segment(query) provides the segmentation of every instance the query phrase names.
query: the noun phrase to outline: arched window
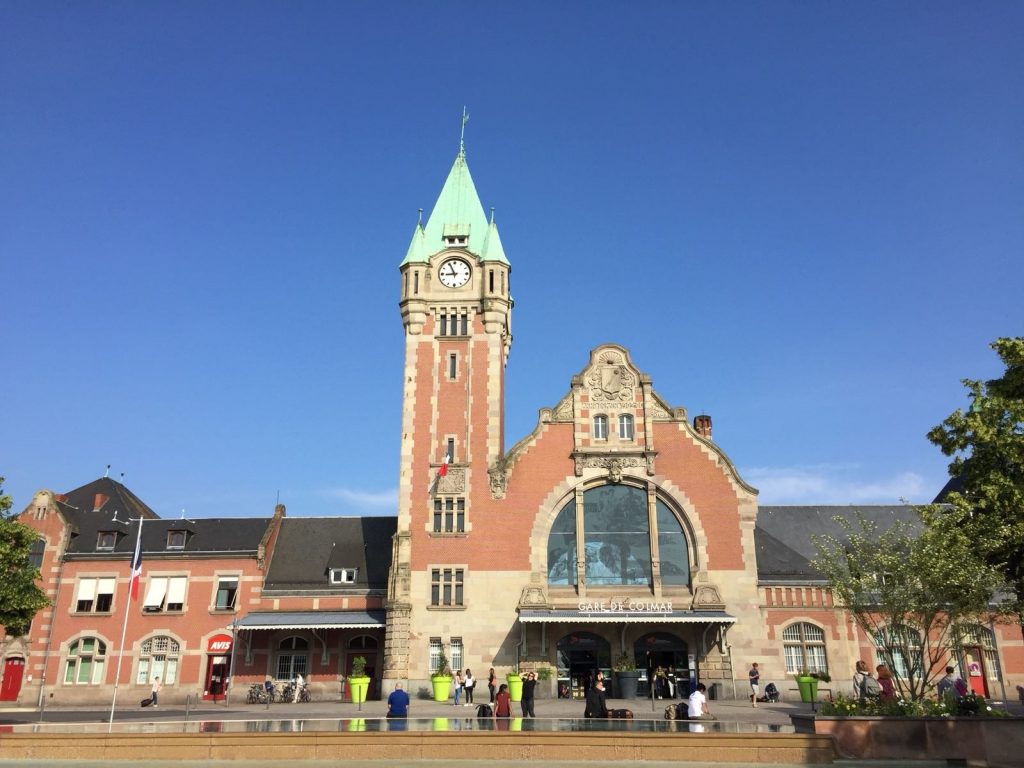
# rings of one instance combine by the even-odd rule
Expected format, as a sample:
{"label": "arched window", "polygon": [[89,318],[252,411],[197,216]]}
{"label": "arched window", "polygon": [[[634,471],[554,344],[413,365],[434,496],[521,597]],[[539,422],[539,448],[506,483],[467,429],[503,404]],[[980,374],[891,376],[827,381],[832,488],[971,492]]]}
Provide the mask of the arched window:
{"label": "arched window", "polygon": [[104,682],[106,646],[104,642],[94,637],[83,637],[71,644],[68,649],[65,669],[64,684],[81,685],[98,685]]}
{"label": "arched window", "polygon": [[597,415],[593,417],[593,433],[592,438],[595,440],[607,440],[608,436],[608,419],[606,415]]}
{"label": "arched window", "polygon": [[308,641],[302,637],[292,636],[282,640],[279,646],[277,662],[277,679],[286,680],[291,680],[298,674],[306,675],[308,667]]}
{"label": "arched window", "polygon": [[787,673],[794,674],[804,671],[815,672],[828,672],[828,668],[824,633],[822,629],[810,623],[803,622],[793,624],[785,628],[783,632],[784,651],[786,662]]}
{"label": "arched window", "polygon": [[167,636],[155,636],[143,642],[141,648],[136,682],[141,685],[150,684],[158,677],[164,685],[173,685],[176,681],[180,655],[180,646],[178,642]]}
{"label": "arched window", "polygon": [[632,440],[634,437],[634,419],[632,415],[628,414],[621,414],[619,417],[619,438],[625,440]]}
{"label": "arched window", "polygon": [[923,663],[920,633],[913,629],[905,627],[881,628],[875,636],[876,654],[879,664],[886,664],[897,677],[907,679],[913,671],[913,677],[919,679],[923,674]]}
{"label": "arched window", "polygon": [[35,568],[41,568],[45,549],[45,541],[42,539],[36,539],[32,544],[29,551],[29,564]]}
{"label": "arched window", "polygon": [[[647,490],[623,484],[610,484],[589,489],[583,493],[583,505],[578,509],[574,498],[567,502],[557,515],[548,538],[548,583],[554,585],[577,585],[577,561],[582,555],[585,582],[590,586],[649,586],[653,580],[652,551],[656,540],[659,553],[663,586],[686,586],[690,585],[690,569],[687,540],[680,522],[665,502],[656,499],[656,530],[652,531],[649,523]],[[583,541],[577,541],[577,514],[582,514]]]}

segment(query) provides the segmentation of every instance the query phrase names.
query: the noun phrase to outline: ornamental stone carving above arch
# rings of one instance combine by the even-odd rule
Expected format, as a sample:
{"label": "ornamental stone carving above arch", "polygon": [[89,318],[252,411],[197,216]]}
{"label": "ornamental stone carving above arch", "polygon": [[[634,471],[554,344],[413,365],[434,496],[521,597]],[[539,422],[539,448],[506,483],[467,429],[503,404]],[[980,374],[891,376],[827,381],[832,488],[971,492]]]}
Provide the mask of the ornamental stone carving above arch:
{"label": "ornamental stone carving above arch", "polygon": [[622,354],[613,350],[605,350],[599,356],[597,362],[585,377],[590,402],[595,403],[630,401],[634,399],[634,391],[639,378],[628,367]]}

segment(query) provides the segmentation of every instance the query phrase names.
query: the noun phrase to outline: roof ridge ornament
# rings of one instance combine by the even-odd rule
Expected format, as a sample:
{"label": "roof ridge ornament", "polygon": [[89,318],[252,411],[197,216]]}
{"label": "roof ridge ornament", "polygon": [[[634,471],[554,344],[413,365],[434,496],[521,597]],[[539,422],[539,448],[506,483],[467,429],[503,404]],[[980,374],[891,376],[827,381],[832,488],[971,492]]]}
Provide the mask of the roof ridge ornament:
{"label": "roof ridge ornament", "polygon": [[469,115],[466,107],[464,104],[461,120],[460,141],[459,154],[463,156],[465,155],[464,139],[466,123],[469,121]]}

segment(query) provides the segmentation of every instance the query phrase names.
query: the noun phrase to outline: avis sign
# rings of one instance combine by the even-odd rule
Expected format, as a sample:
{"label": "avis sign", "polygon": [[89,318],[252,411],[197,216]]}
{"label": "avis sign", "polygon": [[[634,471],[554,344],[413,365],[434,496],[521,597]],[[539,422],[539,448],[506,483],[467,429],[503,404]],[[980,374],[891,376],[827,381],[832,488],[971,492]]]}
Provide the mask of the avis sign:
{"label": "avis sign", "polygon": [[230,652],[232,647],[232,638],[228,635],[221,634],[211,637],[208,643],[208,652],[223,654]]}

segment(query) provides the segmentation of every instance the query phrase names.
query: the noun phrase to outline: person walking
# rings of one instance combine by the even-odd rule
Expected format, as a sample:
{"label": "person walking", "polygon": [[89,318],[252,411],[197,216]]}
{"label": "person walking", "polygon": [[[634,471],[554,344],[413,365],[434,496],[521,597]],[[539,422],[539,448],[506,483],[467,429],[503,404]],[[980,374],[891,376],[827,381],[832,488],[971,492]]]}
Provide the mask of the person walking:
{"label": "person walking", "polygon": [[155,708],[158,707],[158,697],[162,687],[161,678],[158,676],[154,678],[151,689],[151,696],[150,698],[151,706]]}
{"label": "person walking", "polygon": [[493,667],[489,669],[488,678],[489,703],[493,705],[495,701],[495,697],[497,689],[497,678]]}
{"label": "person walking", "polygon": [[757,662],[754,662],[751,667],[748,674],[751,693],[752,706],[756,709],[760,690],[759,683],[760,675]]}
{"label": "person walking", "polygon": [[464,682],[465,706],[471,706],[473,703],[473,690],[475,685],[475,681],[472,676],[471,670],[467,668],[465,672]]}
{"label": "person walking", "polygon": [[537,682],[536,673],[530,672],[524,677],[522,691],[521,706],[523,717],[535,717],[534,709],[535,693]]}
{"label": "person walking", "polygon": [[297,703],[299,700],[301,691],[305,684],[304,676],[300,673],[297,673],[295,677],[293,696],[293,703]]}

